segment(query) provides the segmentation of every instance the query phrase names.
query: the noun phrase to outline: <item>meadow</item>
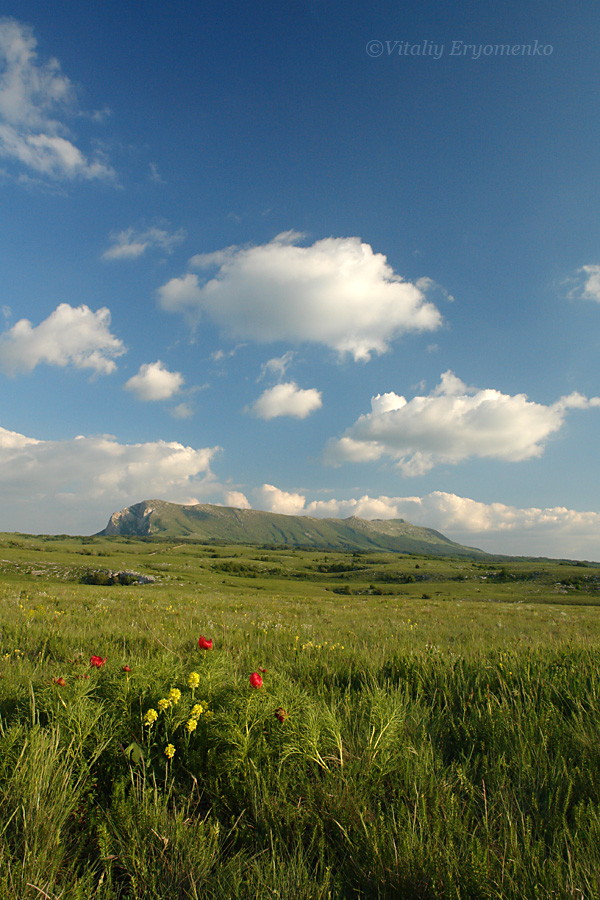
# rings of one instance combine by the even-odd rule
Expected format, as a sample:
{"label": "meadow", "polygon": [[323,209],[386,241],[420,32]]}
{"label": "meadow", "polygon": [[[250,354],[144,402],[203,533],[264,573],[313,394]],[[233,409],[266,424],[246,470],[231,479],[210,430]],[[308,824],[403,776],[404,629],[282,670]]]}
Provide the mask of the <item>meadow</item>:
{"label": "meadow", "polygon": [[[165,900],[173,898],[313,900],[492,900],[598,900],[600,891],[600,566],[544,560],[477,560],[289,549],[115,537],[74,538],[3,534],[0,542],[0,897],[24,900]],[[155,580],[136,585],[137,573]]]}

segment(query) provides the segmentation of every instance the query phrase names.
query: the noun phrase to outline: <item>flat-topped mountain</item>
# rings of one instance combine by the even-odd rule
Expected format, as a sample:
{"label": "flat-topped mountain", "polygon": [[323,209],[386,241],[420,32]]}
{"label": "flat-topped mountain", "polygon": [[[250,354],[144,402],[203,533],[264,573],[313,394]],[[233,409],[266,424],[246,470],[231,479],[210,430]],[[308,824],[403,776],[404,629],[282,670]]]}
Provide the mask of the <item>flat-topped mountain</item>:
{"label": "flat-topped mountain", "polygon": [[458,544],[433,529],[413,525],[401,519],[383,520],[366,520],[354,516],[344,519],[284,515],[250,509],[243,509],[206,504],[182,505],[159,500],[148,500],[128,507],[112,515],[107,526],[99,535],[149,536],[203,541],[316,548],[350,551],[378,550],[402,553],[450,556],[487,557],[483,551]]}

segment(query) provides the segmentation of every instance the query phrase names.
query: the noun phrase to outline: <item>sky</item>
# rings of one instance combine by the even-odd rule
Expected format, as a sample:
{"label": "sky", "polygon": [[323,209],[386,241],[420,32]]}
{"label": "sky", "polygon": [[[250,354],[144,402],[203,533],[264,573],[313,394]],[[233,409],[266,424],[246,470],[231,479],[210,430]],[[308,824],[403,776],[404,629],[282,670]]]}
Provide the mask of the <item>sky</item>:
{"label": "sky", "polygon": [[0,531],[89,534],[102,530],[112,512],[145,499],[208,503],[322,517],[402,518],[490,552],[600,560],[600,380],[600,269],[599,62],[600,6],[597,1],[395,2],[304,0],[291,4],[199,0],[51,4],[24,0],[3,4],[0,28]]}

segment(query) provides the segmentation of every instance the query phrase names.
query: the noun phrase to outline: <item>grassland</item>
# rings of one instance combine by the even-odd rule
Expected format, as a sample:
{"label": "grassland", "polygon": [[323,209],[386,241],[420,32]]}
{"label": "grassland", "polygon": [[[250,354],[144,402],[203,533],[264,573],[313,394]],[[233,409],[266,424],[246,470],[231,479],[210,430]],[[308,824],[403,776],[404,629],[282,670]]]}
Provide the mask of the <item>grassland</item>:
{"label": "grassland", "polygon": [[[374,553],[321,552],[155,540],[0,535],[0,897],[96,900],[279,898],[286,900],[487,898],[596,900],[600,894],[600,567],[538,560],[475,561]],[[154,583],[125,585],[104,583],[117,571],[154,577]],[[212,650],[198,649],[199,635],[213,639]],[[260,673],[263,687],[251,688],[249,675]],[[89,666],[93,655],[106,663]]]}

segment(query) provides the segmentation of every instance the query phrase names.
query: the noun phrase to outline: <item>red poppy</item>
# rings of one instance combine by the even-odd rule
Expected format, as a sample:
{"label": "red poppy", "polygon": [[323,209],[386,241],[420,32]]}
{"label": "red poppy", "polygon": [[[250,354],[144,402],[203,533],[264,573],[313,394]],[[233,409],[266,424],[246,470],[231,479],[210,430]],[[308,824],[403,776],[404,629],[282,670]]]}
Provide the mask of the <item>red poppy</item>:
{"label": "red poppy", "polygon": [[213,643],[212,639],[208,639],[201,635],[198,641],[198,648],[205,650],[211,650],[213,647]]}
{"label": "red poppy", "polygon": [[59,676],[58,678],[53,678],[53,682],[61,687],[66,685],[66,682],[63,676]]}
{"label": "red poppy", "polygon": [[104,666],[107,658],[102,658],[94,654],[90,659],[90,666],[100,668]]}
{"label": "red poppy", "polygon": [[131,669],[129,665],[126,665],[122,667],[122,671],[127,672],[127,673],[131,671]]}
{"label": "red poppy", "polygon": [[281,707],[279,707],[275,712],[275,716],[279,721],[280,722],[284,722],[285,719],[287,715],[286,711]]}
{"label": "red poppy", "polygon": [[260,674],[253,672],[250,676],[249,681],[251,686],[256,689],[261,688],[263,684],[263,680]]}
{"label": "red poppy", "polygon": [[259,672],[266,674],[267,673],[267,669],[262,667],[259,667]]}

